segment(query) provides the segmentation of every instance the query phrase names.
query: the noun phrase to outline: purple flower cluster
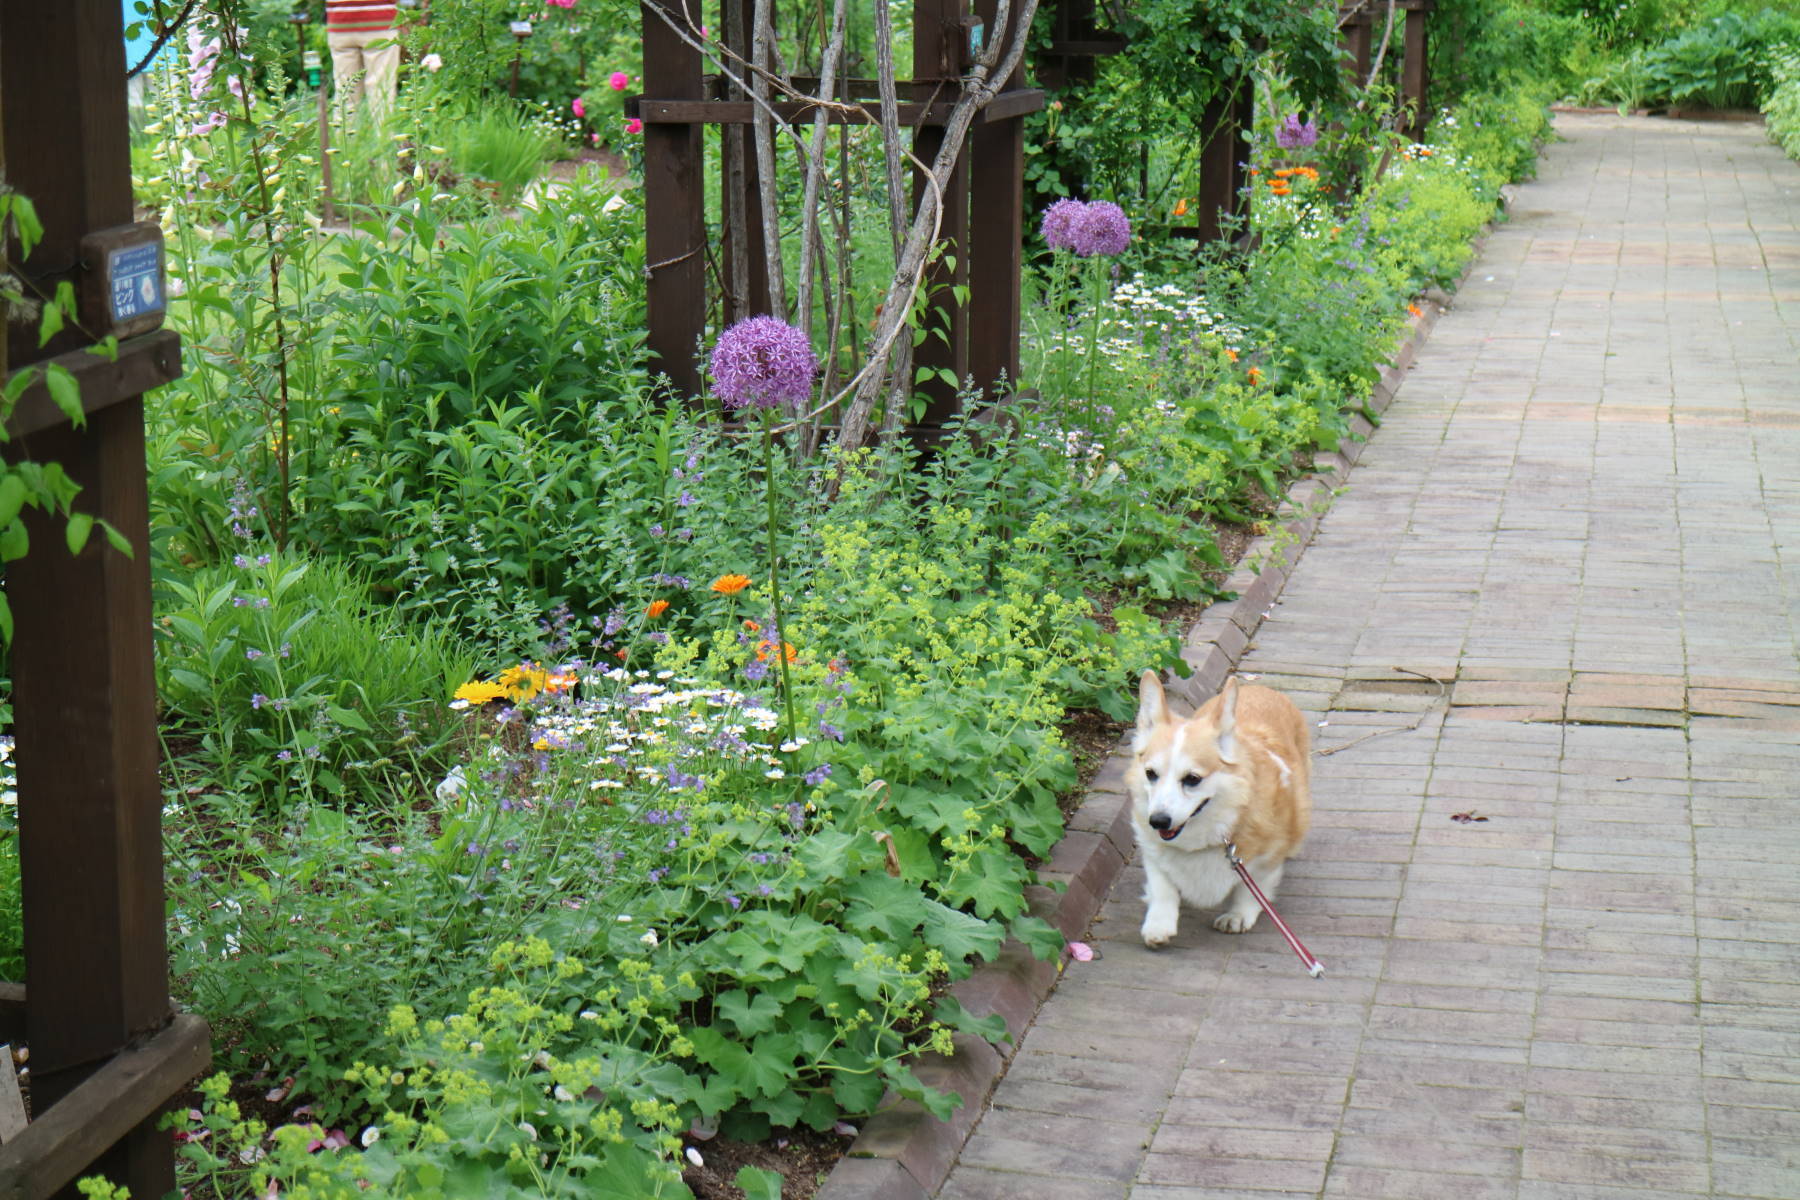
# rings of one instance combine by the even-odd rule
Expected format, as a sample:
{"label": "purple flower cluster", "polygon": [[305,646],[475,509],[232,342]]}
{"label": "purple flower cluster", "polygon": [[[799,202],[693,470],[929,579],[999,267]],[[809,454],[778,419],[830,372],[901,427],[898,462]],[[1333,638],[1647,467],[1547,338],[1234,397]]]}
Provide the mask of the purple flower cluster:
{"label": "purple flower cluster", "polygon": [[1275,138],[1277,145],[1284,149],[1307,149],[1315,145],[1318,139],[1318,130],[1315,121],[1311,120],[1302,123],[1298,114],[1288,114],[1276,129]]}
{"label": "purple flower cluster", "polygon": [[1101,201],[1084,202],[1065,198],[1055,202],[1045,211],[1039,229],[1051,250],[1069,250],[1079,257],[1112,256],[1122,253],[1131,241],[1131,224],[1123,210],[1113,202]]}
{"label": "purple flower cluster", "polygon": [[1051,250],[1074,250],[1073,229],[1076,220],[1086,207],[1084,202],[1064,197],[1054,202],[1044,211],[1040,226],[1040,233]]}
{"label": "purple flower cluster", "polygon": [[721,334],[714,348],[710,364],[717,394],[728,409],[789,407],[797,409],[809,399],[819,364],[805,332],[771,316],[755,316],[737,323]]}

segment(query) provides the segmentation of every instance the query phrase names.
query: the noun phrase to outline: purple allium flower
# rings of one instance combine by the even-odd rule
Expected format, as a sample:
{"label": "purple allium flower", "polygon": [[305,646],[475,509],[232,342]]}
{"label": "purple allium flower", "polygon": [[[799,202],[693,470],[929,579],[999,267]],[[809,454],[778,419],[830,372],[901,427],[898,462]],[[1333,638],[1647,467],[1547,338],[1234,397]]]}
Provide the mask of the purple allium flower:
{"label": "purple allium flower", "polygon": [[1045,210],[1040,225],[1040,233],[1051,250],[1073,250],[1075,246],[1072,235],[1074,224],[1087,207],[1083,202],[1069,198],[1064,198],[1056,201]]}
{"label": "purple allium flower", "polygon": [[755,316],[737,323],[720,335],[712,354],[710,365],[716,392],[727,409],[788,407],[798,409],[810,397],[818,362],[806,333],[772,316]]}
{"label": "purple allium flower", "polygon": [[1123,210],[1116,204],[1104,201],[1094,201],[1088,203],[1072,225],[1070,233],[1071,247],[1079,257],[1112,256],[1123,252],[1129,244],[1131,237],[1131,225]]}
{"label": "purple allium flower", "polygon": [[1315,145],[1318,139],[1318,130],[1315,121],[1311,120],[1302,123],[1298,114],[1290,114],[1285,117],[1276,131],[1275,138],[1277,145],[1285,149],[1307,149]]}

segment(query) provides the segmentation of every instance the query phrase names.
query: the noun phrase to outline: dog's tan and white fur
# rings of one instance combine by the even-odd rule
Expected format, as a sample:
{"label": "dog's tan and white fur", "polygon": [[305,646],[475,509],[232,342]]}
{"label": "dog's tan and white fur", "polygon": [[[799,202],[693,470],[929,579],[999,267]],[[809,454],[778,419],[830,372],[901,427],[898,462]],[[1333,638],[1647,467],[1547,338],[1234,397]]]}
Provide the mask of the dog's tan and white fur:
{"label": "dog's tan and white fur", "polygon": [[1293,703],[1275,690],[1231,681],[1188,720],[1172,718],[1158,675],[1147,670],[1141,678],[1130,791],[1134,804],[1134,827],[1146,874],[1146,915],[1140,932],[1146,946],[1159,949],[1175,937],[1181,901],[1211,909],[1230,897],[1230,906],[1212,922],[1219,931],[1237,934],[1251,929],[1260,913],[1258,902],[1238,880],[1222,848],[1232,842],[1264,893],[1273,897],[1287,859],[1297,851],[1310,823],[1309,736],[1305,721]]}

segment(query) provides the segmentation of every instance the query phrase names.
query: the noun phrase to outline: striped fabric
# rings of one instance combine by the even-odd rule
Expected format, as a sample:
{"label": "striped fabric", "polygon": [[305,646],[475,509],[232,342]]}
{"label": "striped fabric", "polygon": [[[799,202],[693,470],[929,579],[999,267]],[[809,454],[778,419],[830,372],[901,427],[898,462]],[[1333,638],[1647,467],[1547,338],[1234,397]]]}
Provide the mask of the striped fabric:
{"label": "striped fabric", "polygon": [[376,2],[372,0],[326,0],[328,31],[339,32],[392,29],[396,22],[396,5],[392,2]]}

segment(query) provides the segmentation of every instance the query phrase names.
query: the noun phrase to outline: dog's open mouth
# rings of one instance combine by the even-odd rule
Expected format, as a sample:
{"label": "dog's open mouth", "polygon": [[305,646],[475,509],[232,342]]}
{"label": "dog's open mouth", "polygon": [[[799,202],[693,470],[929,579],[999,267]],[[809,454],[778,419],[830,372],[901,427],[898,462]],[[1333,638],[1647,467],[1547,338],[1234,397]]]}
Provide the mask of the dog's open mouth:
{"label": "dog's open mouth", "polygon": [[[1167,829],[1157,830],[1158,836],[1166,842],[1175,840],[1185,828],[1186,822]],[[1200,806],[1190,815],[1190,821],[1204,810],[1210,802],[1210,797],[1201,802]]]}

